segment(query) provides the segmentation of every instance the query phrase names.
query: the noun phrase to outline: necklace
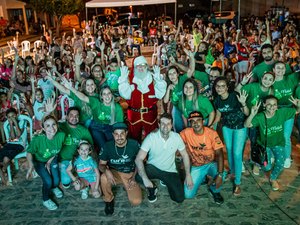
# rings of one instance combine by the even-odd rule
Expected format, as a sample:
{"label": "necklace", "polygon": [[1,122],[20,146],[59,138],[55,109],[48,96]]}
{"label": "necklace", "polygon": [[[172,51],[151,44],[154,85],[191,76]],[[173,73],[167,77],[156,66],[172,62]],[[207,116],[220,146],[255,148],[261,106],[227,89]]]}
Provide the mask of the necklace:
{"label": "necklace", "polygon": [[126,151],[127,147],[127,144],[125,145],[122,155],[121,155],[118,153],[116,143],[115,146],[115,151],[118,156],[124,158],[122,159],[127,159],[128,157],[128,155],[124,155]]}

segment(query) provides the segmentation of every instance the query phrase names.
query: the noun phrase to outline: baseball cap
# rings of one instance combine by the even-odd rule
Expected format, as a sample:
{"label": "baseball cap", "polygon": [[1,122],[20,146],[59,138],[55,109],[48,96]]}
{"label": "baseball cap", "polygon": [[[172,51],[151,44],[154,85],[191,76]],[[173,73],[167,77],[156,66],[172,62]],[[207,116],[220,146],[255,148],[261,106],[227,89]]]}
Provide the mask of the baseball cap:
{"label": "baseball cap", "polygon": [[190,113],[188,118],[189,120],[193,118],[199,117],[203,119],[203,117],[202,113],[197,111],[194,111]]}
{"label": "baseball cap", "polygon": [[118,123],[114,123],[112,126],[112,130],[114,131],[118,129],[124,130],[128,130],[128,128],[126,124],[122,122],[116,122]]}

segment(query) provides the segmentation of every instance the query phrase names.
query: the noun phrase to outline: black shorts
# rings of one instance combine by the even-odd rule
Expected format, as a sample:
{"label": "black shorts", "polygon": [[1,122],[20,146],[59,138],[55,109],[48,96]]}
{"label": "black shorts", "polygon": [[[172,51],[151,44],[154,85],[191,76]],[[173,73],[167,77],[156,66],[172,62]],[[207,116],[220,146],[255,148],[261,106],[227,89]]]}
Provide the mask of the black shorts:
{"label": "black shorts", "polygon": [[24,150],[24,147],[22,145],[18,144],[14,144],[8,143],[9,144],[5,144],[1,150],[0,148],[0,162],[2,162],[4,158],[4,157],[8,157],[11,160],[18,154]]}

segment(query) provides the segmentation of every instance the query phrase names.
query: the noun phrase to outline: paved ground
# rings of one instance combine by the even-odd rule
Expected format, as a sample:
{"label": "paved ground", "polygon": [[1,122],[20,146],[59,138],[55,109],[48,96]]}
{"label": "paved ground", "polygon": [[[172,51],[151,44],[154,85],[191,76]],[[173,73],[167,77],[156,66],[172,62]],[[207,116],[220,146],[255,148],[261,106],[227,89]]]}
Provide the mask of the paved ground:
{"label": "paved ground", "polygon": [[[139,225],[174,225],[223,224],[234,225],[232,224],[250,225],[254,224],[263,225],[267,224],[278,225],[300,224],[300,177],[298,172],[299,166],[299,150],[294,148],[293,153],[294,157],[294,161],[291,169],[286,169],[282,174],[280,178],[281,190],[277,192],[271,191],[269,184],[261,172],[261,176],[255,176],[248,172],[243,176],[242,185],[242,194],[238,197],[232,196],[232,185],[230,181],[226,181],[223,187],[222,194],[225,200],[224,204],[219,206],[214,203],[212,198],[208,193],[205,186],[201,187],[196,198],[191,200],[187,200],[180,204],[175,203],[170,200],[166,188],[159,185],[158,201],[152,204],[148,202],[145,193],[143,203],[139,206],[134,208],[130,206],[127,200],[125,191],[120,186],[114,189],[116,194],[115,201],[116,201],[115,212],[113,216],[105,216],[104,211],[104,202],[100,199],[93,199],[81,200],[80,193],[71,188],[63,191],[65,195],[63,199],[56,200],[60,208],[55,211],[49,211],[42,206],[41,193],[41,179],[37,178],[29,181],[25,180],[25,172],[26,164],[23,164],[21,168],[15,175],[13,179],[13,186],[0,188],[0,225],[25,224],[61,224],[65,225],[72,224],[96,224]],[[248,162],[245,167],[249,167]]]}

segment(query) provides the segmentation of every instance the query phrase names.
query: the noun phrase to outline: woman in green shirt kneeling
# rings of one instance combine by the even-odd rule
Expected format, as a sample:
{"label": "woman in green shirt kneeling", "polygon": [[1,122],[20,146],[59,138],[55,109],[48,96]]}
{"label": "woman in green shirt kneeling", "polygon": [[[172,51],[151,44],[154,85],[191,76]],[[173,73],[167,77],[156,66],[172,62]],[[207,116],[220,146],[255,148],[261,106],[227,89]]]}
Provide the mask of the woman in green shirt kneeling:
{"label": "woman in green shirt kneeling", "polygon": [[[290,100],[297,108],[297,112],[295,108],[278,108],[278,99],[272,95],[268,95],[264,100],[263,104],[264,108],[264,112],[258,113],[261,102],[257,102],[252,108],[249,116],[245,122],[245,127],[258,127],[260,134],[257,141],[260,145],[264,146],[266,142],[268,160],[267,165],[264,166],[264,170],[268,171],[272,170],[270,176],[270,183],[274,191],[278,191],[280,187],[277,180],[284,167],[285,156],[284,149],[285,144],[284,131],[284,122],[295,116],[300,110],[300,101],[291,97]],[[272,165],[271,158],[272,154],[275,157],[274,165]]]}
{"label": "woman in green shirt kneeling", "polygon": [[42,179],[43,185],[42,189],[43,201],[43,205],[49,210],[57,210],[57,204],[51,200],[50,195],[52,191],[56,198],[62,198],[64,193],[58,188],[60,182],[58,160],[57,162],[57,157],[64,143],[65,135],[63,132],[58,132],[58,128],[57,121],[54,116],[48,115],[43,119],[42,128],[44,133],[34,136],[27,150],[27,158],[29,165],[29,169],[26,176],[27,180],[31,175],[34,168],[38,174]]}

